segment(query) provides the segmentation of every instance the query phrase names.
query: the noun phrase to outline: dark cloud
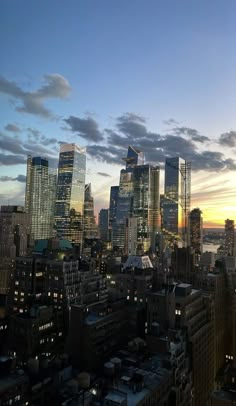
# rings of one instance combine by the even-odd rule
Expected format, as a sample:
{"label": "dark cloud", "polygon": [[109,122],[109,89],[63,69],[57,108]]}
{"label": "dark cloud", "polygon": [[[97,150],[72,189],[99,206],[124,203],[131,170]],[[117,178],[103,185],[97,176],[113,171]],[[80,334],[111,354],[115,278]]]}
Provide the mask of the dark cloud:
{"label": "dark cloud", "polygon": [[103,177],[111,177],[111,175],[107,173],[101,172],[97,172],[97,174]]}
{"label": "dark cloud", "polygon": [[112,164],[122,165],[122,160],[121,162],[122,157],[126,154],[120,154],[120,149],[112,146],[106,146],[94,144],[92,145],[88,145],[87,148],[87,153],[92,157],[99,161],[106,162]]}
{"label": "dark cloud", "polygon": [[4,135],[3,134],[0,138],[0,148],[1,150],[10,152],[16,154],[20,154],[24,155],[26,152],[23,147],[20,139],[17,138]]}
{"label": "dark cloud", "polygon": [[8,123],[10,124],[8,124],[4,127],[5,129],[6,130],[10,132],[17,133],[19,133],[21,131],[19,127],[14,124]]}
{"label": "dark cloud", "polygon": [[[25,163],[27,155],[36,156],[42,156],[50,160],[53,164],[55,167],[58,160],[58,153],[55,149],[50,149],[49,145],[53,144],[54,142],[58,143],[56,139],[48,139],[41,135],[40,142],[32,140],[25,142],[17,136],[10,136],[0,133],[0,152],[1,150],[0,159],[0,165],[15,165],[21,163]],[[11,155],[7,155],[6,153],[11,153]]]}
{"label": "dark cloud", "polygon": [[171,134],[162,135],[148,131],[145,120],[133,114],[127,113],[117,118],[116,125],[116,129],[105,129],[106,139],[106,146],[94,144],[87,147],[87,153],[97,160],[113,164],[122,165],[122,158],[126,156],[126,152],[129,145],[133,146],[144,152],[145,156],[145,161],[154,165],[164,165],[165,157],[179,156],[191,162],[192,164],[192,169],[196,171],[203,170],[209,171],[236,170],[236,162],[232,159],[225,159],[223,153],[216,151],[199,151],[196,142],[201,143],[209,141],[208,137],[200,135],[196,129],[185,127],[176,127]]}
{"label": "dark cloud", "polygon": [[31,92],[23,90],[16,82],[7,80],[3,77],[0,77],[0,92],[8,95],[18,102],[15,109],[17,111],[41,116],[45,118],[48,118],[53,116],[50,110],[44,106],[44,102],[48,99],[52,98],[63,99],[69,95],[71,88],[69,82],[62,76],[58,74],[49,74],[44,76],[44,83],[38,90]]}
{"label": "dark cloud", "polygon": [[220,135],[219,142],[221,145],[231,147],[235,147],[236,145],[236,131],[229,131],[231,132],[227,132]]}
{"label": "dark cloud", "polygon": [[206,136],[201,135],[197,130],[192,128],[186,127],[176,127],[172,130],[175,134],[183,136],[181,135],[183,135],[187,136],[193,140],[191,141],[203,143],[207,141],[210,141],[210,139]]}
{"label": "dark cloud", "polygon": [[15,181],[21,182],[24,183],[26,182],[26,176],[24,175],[20,175],[22,174],[19,175],[16,177],[15,178],[7,176],[1,176],[0,178],[0,182]]}
{"label": "dark cloud", "polygon": [[71,131],[77,133],[77,135],[87,140],[88,141],[99,142],[103,140],[103,135],[99,130],[97,122],[91,117],[84,118],[80,118],[75,116],[71,116],[68,118],[63,120],[69,125]]}
{"label": "dark cloud", "polygon": [[26,162],[26,156],[18,155],[8,155],[1,153],[0,154],[0,166],[3,165],[7,166],[21,164],[25,164]]}
{"label": "dark cloud", "polygon": [[147,130],[145,124],[145,120],[143,117],[136,115],[132,113],[127,113],[117,118],[117,121],[116,126],[119,131],[127,136],[128,135],[135,138],[139,137],[143,137],[147,136]]}

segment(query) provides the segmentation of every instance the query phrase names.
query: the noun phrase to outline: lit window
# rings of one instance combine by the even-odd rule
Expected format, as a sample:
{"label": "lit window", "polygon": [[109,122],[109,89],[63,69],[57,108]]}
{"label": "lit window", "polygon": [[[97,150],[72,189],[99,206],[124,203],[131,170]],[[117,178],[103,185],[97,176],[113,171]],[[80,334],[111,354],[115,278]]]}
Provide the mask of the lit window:
{"label": "lit window", "polygon": [[177,309],[175,311],[176,316],[177,315],[181,315],[181,310]]}

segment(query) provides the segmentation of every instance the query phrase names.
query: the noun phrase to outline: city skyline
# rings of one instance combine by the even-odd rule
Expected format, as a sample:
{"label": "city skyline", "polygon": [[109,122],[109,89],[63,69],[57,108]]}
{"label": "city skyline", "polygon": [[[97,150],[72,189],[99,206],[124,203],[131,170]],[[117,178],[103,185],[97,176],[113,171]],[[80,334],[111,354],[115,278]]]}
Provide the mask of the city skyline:
{"label": "city skyline", "polygon": [[233,52],[234,46],[236,4],[232,1],[199,1],[190,5],[186,0],[180,3],[153,1],[147,3],[143,1],[111,3],[105,0],[100,2],[70,2],[70,7],[56,3],[43,1],[40,5],[32,5],[29,1],[24,9],[17,1],[1,4],[0,33],[3,40],[0,85],[0,100],[2,108],[2,119],[0,129],[0,183],[1,187],[0,204],[22,204],[24,200],[27,155],[46,157],[56,168],[61,142],[73,142],[87,148],[87,166],[86,183],[92,184],[96,213],[102,208],[108,208],[110,188],[119,184],[119,173],[129,144],[144,151],[146,163],[161,166],[161,191],[163,191],[163,169],[165,158],[177,156],[192,162],[192,208],[199,207],[203,212],[204,227],[224,227],[225,218],[236,219],[235,203],[236,191],[235,169],[236,125],[233,113],[235,109],[235,70],[236,58]]}

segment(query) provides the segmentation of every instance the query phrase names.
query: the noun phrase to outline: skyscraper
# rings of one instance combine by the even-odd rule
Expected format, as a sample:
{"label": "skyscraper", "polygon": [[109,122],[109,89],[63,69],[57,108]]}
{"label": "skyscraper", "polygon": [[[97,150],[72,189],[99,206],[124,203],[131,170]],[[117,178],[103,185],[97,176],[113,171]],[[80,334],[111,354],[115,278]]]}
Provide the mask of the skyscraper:
{"label": "skyscraper", "polygon": [[189,229],[190,245],[195,251],[195,253],[200,254],[202,253],[203,237],[203,224],[202,213],[200,209],[199,208],[195,208],[190,212],[189,219]]}
{"label": "skyscraper", "polygon": [[71,242],[82,244],[83,234],[83,221],[84,201],[85,181],[86,159],[86,150],[75,144],[61,144],[59,157],[58,174],[55,211],[55,224],[57,236],[67,239]]}
{"label": "skyscraper", "polygon": [[98,232],[94,214],[94,200],[92,196],[91,183],[85,185],[85,190],[84,211],[84,238],[89,238],[87,239],[96,238],[98,233]]}
{"label": "skyscraper", "polygon": [[126,162],[126,168],[120,171],[120,177],[119,190],[117,202],[116,219],[113,223],[112,228],[112,244],[113,248],[117,247],[124,250],[125,244],[125,237],[126,219],[132,214],[133,198],[133,171],[135,166],[139,163],[143,163],[143,153],[140,151],[130,146],[128,147],[127,157],[122,159]]}
{"label": "skyscraper", "polygon": [[155,234],[158,230],[159,224],[159,167],[154,167],[150,165],[144,164],[144,160],[143,153],[133,147],[129,146],[127,156],[124,160],[126,163],[126,168],[121,170],[120,175],[120,181],[118,198],[117,203],[116,219],[113,225],[112,241],[113,247],[118,247],[125,251],[126,220],[131,216],[137,217],[137,244],[142,245],[144,251],[146,251],[154,244]]}
{"label": "skyscraper", "polygon": [[226,254],[231,256],[234,255],[234,246],[235,242],[234,229],[234,220],[227,219],[226,221],[225,219],[225,248]]}
{"label": "skyscraper", "polygon": [[159,166],[154,167],[150,165],[147,164],[134,167],[133,178],[133,214],[137,219],[137,245],[142,246],[143,253],[151,248],[155,251],[155,236],[160,228],[159,219],[160,221],[160,199],[159,180],[160,170]]}
{"label": "skyscraper", "polygon": [[110,190],[110,194],[109,211],[109,215],[110,225],[114,222],[116,218],[117,206],[119,191],[119,186],[111,186]]}
{"label": "skyscraper", "polygon": [[101,240],[106,241],[108,241],[109,237],[109,210],[107,209],[101,209],[99,213],[99,232]]}
{"label": "skyscraper", "polygon": [[174,157],[172,158],[166,158],[165,169],[165,176],[164,197],[162,203],[162,223],[163,231],[169,240],[169,241],[180,240],[182,241],[184,245],[187,245],[188,235],[187,237],[188,219],[190,209],[191,195],[191,163],[179,157]]}
{"label": "skyscraper", "polygon": [[25,205],[26,212],[29,213],[30,221],[31,235],[33,239],[43,239],[52,237],[54,216],[54,210],[56,186],[56,175],[49,170],[48,160],[40,157],[34,157],[28,156],[27,163],[27,177],[26,182]]}

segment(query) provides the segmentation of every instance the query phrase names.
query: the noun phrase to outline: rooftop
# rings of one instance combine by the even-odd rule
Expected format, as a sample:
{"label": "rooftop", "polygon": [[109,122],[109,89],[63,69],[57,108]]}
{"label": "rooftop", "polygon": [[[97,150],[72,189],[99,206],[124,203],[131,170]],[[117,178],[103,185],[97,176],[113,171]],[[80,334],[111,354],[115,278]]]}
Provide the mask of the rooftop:
{"label": "rooftop", "polygon": [[149,256],[129,256],[126,262],[124,263],[123,268],[124,269],[130,268],[147,269],[153,268],[153,266]]}

